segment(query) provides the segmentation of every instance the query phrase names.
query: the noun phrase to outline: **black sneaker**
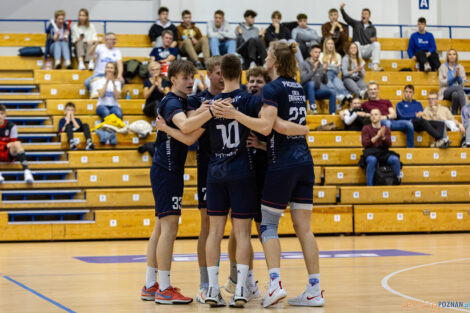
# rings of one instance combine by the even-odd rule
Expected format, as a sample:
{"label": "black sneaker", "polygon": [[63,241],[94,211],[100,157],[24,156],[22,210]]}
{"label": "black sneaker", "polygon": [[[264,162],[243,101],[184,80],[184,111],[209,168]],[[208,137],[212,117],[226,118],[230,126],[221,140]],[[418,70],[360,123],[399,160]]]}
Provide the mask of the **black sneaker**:
{"label": "black sneaker", "polygon": [[70,140],[69,144],[70,146],[70,150],[77,150],[77,145],[75,141],[76,140]]}
{"label": "black sneaker", "polygon": [[86,150],[94,150],[95,148],[94,144],[91,139],[88,139],[87,142],[86,146]]}

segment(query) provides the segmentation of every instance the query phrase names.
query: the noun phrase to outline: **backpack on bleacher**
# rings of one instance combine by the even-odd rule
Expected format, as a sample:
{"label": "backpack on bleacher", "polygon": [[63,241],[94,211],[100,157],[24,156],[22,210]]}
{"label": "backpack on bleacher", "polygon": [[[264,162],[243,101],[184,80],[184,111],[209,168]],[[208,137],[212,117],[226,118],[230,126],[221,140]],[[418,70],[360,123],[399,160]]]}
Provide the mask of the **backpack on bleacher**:
{"label": "backpack on bleacher", "polygon": [[44,54],[41,47],[22,47],[24,48],[20,48],[18,52],[20,56],[27,57],[43,56]]}
{"label": "backpack on bleacher", "polygon": [[126,83],[130,83],[131,80],[138,74],[140,65],[141,65],[141,62],[135,59],[130,59],[132,60],[125,61],[123,64],[123,76],[126,82]]}
{"label": "backpack on bleacher", "polygon": [[383,166],[378,165],[375,172],[374,179],[374,186],[385,185],[400,185],[400,180],[395,173],[391,167],[387,165],[383,165]]}

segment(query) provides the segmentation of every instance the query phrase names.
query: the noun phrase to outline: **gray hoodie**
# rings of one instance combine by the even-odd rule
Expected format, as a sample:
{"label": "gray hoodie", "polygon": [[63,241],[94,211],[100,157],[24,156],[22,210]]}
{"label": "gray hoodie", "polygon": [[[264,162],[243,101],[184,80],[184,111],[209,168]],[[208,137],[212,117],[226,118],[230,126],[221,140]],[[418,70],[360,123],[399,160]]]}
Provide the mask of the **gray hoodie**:
{"label": "gray hoodie", "polygon": [[220,40],[232,39],[236,39],[236,37],[235,33],[229,23],[226,21],[223,22],[220,28],[217,28],[214,21],[211,21],[207,23],[207,36],[210,38],[217,38]]}
{"label": "gray hoodie", "polygon": [[303,85],[310,81],[314,81],[316,89],[320,88],[321,84],[326,84],[328,83],[328,79],[327,75],[323,71],[323,64],[319,63],[314,73],[313,68],[315,67],[314,66],[311,62],[310,58],[308,58],[300,64],[300,74],[301,84]]}
{"label": "gray hoodie", "polygon": [[258,38],[259,36],[259,30],[257,27],[253,26],[247,26],[243,23],[240,23],[239,26],[240,26],[242,30],[242,34],[240,35],[239,34],[236,28],[235,31],[236,36],[240,36],[243,38],[243,41],[247,41],[252,38]]}

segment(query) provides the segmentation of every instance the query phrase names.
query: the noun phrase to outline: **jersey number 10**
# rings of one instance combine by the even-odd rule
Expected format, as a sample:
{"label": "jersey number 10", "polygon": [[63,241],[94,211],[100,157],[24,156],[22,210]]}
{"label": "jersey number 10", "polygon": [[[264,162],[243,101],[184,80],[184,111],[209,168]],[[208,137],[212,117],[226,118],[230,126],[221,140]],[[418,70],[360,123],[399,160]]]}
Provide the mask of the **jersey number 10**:
{"label": "jersey number 10", "polygon": [[[216,125],[216,128],[220,130],[221,132],[224,147],[228,148],[232,148],[236,147],[240,144],[239,127],[238,121],[234,120],[227,125]],[[232,133],[233,131],[233,135],[232,137]]]}

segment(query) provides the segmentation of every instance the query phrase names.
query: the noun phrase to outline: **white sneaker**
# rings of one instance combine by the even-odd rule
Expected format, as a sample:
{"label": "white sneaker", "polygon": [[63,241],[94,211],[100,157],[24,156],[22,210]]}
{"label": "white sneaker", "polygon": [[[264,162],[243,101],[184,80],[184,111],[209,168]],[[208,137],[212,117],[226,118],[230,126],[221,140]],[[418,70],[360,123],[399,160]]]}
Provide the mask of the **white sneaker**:
{"label": "white sneaker", "polygon": [[305,306],[316,307],[320,307],[324,305],[323,290],[319,290],[318,292],[313,294],[309,292],[306,290],[299,296],[295,298],[289,299],[288,302],[290,305],[297,306]]}
{"label": "white sneaker", "polygon": [[198,293],[196,297],[196,301],[199,303],[204,304],[205,302],[208,289],[206,288],[201,288]]}
{"label": "white sneaker", "polygon": [[236,289],[236,283],[234,283],[232,279],[229,276],[228,280],[224,286],[224,288],[228,293],[233,294],[235,293]]}
{"label": "white sneaker", "polygon": [[85,70],[86,68],[84,63],[83,62],[79,62],[78,66],[78,70]]}
{"label": "white sneaker", "polygon": [[234,307],[242,308],[249,300],[249,294],[250,292],[247,287],[241,287],[239,291],[237,290],[236,290],[229,303],[229,306]]}
{"label": "white sneaker", "polygon": [[34,182],[34,179],[32,174],[30,170],[28,169],[27,168],[24,172],[24,180],[25,182],[30,184]]}
{"label": "white sneaker", "polygon": [[261,296],[261,292],[258,287],[256,281],[254,285],[248,285],[249,295],[249,301],[253,299],[256,299],[260,297]]}
{"label": "white sneaker", "polygon": [[429,63],[427,61],[424,65],[424,71],[426,72],[430,72],[432,69]]}
{"label": "white sneaker", "polygon": [[251,69],[252,68],[256,67],[256,63],[253,61],[251,61],[250,64],[249,68]]}
{"label": "white sneaker", "polygon": [[375,71],[384,71],[384,70],[383,68],[378,65],[380,64],[373,64],[372,70]]}
{"label": "white sneaker", "polygon": [[277,283],[271,284],[265,295],[263,299],[263,307],[265,308],[276,304],[282,300],[288,295],[282,285],[282,284],[281,280]]}
{"label": "white sneaker", "polygon": [[206,294],[205,303],[210,305],[210,307],[219,307],[226,306],[226,302],[225,301],[221,295],[220,290],[219,288],[209,287],[207,292]]}
{"label": "white sneaker", "polygon": [[94,62],[95,61],[89,61],[88,66],[88,70],[94,70],[95,65]]}
{"label": "white sneaker", "polygon": [[0,183],[3,183],[5,179],[4,178],[1,174],[0,172]]}

